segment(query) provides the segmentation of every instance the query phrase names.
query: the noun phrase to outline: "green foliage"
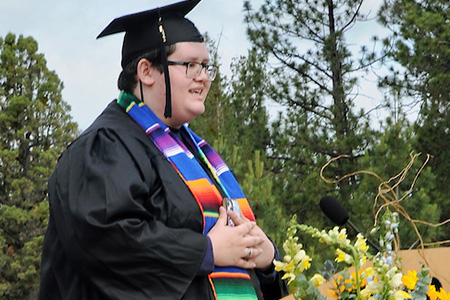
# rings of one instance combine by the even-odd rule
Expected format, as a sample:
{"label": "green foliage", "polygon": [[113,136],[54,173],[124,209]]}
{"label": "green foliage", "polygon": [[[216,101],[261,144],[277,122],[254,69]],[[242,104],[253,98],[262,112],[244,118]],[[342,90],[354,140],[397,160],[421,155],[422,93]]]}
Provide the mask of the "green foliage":
{"label": "green foliage", "polygon": [[[355,70],[367,70],[378,59],[384,58],[390,45],[389,40],[384,40],[380,51],[369,53],[363,44],[359,56],[350,52],[346,37],[350,28],[358,26],[358,22],[366,19],[360,12],[360,1],[267,1],[255,12],[249,1],[245,1],[246,21],[249,26],[248,35],[254,47],[269,55],[267,97],[286,108],[271,125],[271,143],[267,153],[267,167],[273,175],[273,194],[287,214],[297,214],[300,221],[320,227],[333,224],[319,217],[321,213],[317,205],[320,196],[331,194],[340,200],[347,209],[354,223],[365,233],[373,226],[375,211],[381,204],[374,204],[380,182],[375,178],[354,172],[365,170],[377,173],[384,181],[399,173],[408,162],[411,152],[418,152],[414,129],[407,120],[400,107],[392,106],[392,117],[387,118],[381,131],[375,131],[363,110],[356,110],[352,93],[357,83]],[[446,201],[438,195],[435,177],[429,169],[424,169],[417,186],[409,191],[411,195],[402,203],[413,218],[423,218],[436,223],[441,213],[434,204]],[[402,225],[403,246],[413,245],[417,238],[414,228]],[[420,160],[410,171],[410,175],[397,188],[396,192],[407,192],[421,164]],[[442,236],[443,231],[418,224],[418,229],[429,241]],[[329,159],[344,154],[349,157],[340,159],[329,165],[324,171],[324,177],[338,181],[334,184],[326,184],[319,176],[321,168]],[[321,252],[320,245],[313,245],[306,239],[305,244],[316,252]],[[392,88],[393,97],[398,103],[402,94]],[[444,153],[446,148],[442,145],[439,149]],[[377,43],[379,37],[372,40]]]}
{"label": "green foliage", "polygon": [[429,98],[445,100],[450,92],[448,85],[450,65],[450,25],[448,21],[450,4],[446,0],[424,1],[398,0],[387,1],[380,13],[382,23],[395,30],[396,44],[390,55],[405,68],[401,77],[396,79],[407,94],[411,95],[415,94],[423,100]]}
{"label": "green foliage", "polygon": [[266,85],[268,78],[265,70],[267,57],[263,54],[254,49],[250,49],[247,57],[240,57],[232,62],[232,67],[233,76],[230,85],[229,101],[225,109],[227,117],[228,116],[226,125],[224,129],[227,134],[234,142],[238,142],[244,151],[250,154],[256,150],[265,152],[270,142],[270,138],[268,126],[268,114],[266,110]]}
{"label": "green foliage", "polygon": [[60,153],[77,134],[77,125],[72,122],[69,113],[70,107],[63,101],[61,95],[62,83],[54,72],[47,69],[43,54],[38,53],[38,43],[30,37],[16,36],[10,33],[4,39],[0,37],[0,193],[0,241],[1,245],[0,262],[0,298],[5,300],[35,298],[39,281],[40,257],[44,233],[48,220],[48,203],[46,199],[46,182],[52,171]]}
{"label": "green foliage", "polygon": [[274,173],[278,174],[275,194],[279,195],[289,212],[298,214],[300,218],[311,212],[321,195],[331,192],[337,192],[342,199],[348,199],[358,183],[356,177],[341,181],[338,188],[321,186],[320,182],[313,182],[318,176],[321,166],[330,158],[346,153],[352,157],[348,160],[340,162],[329,169],[330,174],[340,177],[359,167],[358,159],[372,139],[369,122],[363,111],[356,110],[353,93],[357,83],[356,70],[367,70],[376,58],[375,53],[368,53],[365,46],[361,45],[361,57],[354,57],[345,39],[349,29],[365,18],[360,11],[360,1],[291,1],[283,0],[273,1],[267,0],[257,11],[253,10],[249,1],[245,1],[246,21],[249,25],[248,35],[255,48],[269,55],[270,66],[267,95],[271,99],[284,107],[285,111],[272,125],[272,142],[269,152],[270,161],[267,163]]}
{"label": "green foliage", "polygon": [[[434,223],[438,223],[442,211],[438,209],[432,198],[434,194],[437,181],[429,165],[422,169],[426,155],[413,157],[414,151],[413,145],[414,137],[413,127],[409,123],[404,115],[399,114],[396,123],[393,118],[386,118],[377,139],[361,158],[361,169],[353,171],[364,171],[357,174],[360,184],[354,191],[351,198],[347,200],[344,204],[348,211],[352,221],[366,236],[370,237],[369,232],[374,224],[375,217],[380,215],[379,208],[390,201],[395,202],[401,200],[398,204],[407,214],[401,218],[400,223],[401,248],[408,248],[413,245],[417,245],[419,238],[412,222],[408,218],[416,220],[424,220]],[[441,228],[434,228],[427,225],[416,223],[417,229],[426,242],[437,241],[444,237],[445,230]]]}
{"label": "green foliage", "polygon": [[[377,59],[385,54],[385,47],[378,53],[369,53],[366,46],[361,45],[361,56],[357,57],[348,50],[346,40],[349,24],[357,27],[357,22],[366,19],[359,12],[359,2],[337,1],[332,7],[329,1],[265,1],[258,11],[253,11],[248,0],[244,5],[247,13],[248,33],[254,48],[248,52],[248,57],[241,57],[232,64],[233,77],[217,83],[213,100],[208,100],[206,114],[192,123],[192,127],[203,136],[213,132],[209,139],[233,169],[252,203],[260,225],[278,242],[282,233],[281,224],[286,224],[287,215],[297,214],[300,222],[318,227],[333,226],[331,222],[324,217],[317,204],[320,197],[330,194],[338,198],[347,209],[353,222],[365,235],[372,228],[376,211],[382,203],[375,203],[380,179],[364,174],[345,175],[364,170],[378,174],[384,181],[401,172],[410,159],[410,153],[416,152],[414,127],[410,124],[400,107],[392,106],[392,115],[382,122],[380,132],[373,129],[364,111],[356,109],[352,92],[357,82],[352,71],[366,69]],[[436,204],[446,200],[439,196],[437,178],[430,168],[425,168],[407,199],[402,203],[412,218],[437,222],[441,213]],[[409,189],[423,161],[418,160],[409,174],[396,188],[399,197]],[[411,224],[402,224],[402,245],[406,247],[416,243],[417,235]],[[417,228],[427,242],[443,236],[443,230],[417,224]],[[308,237],[304,237],[305,249],[320,256],[328,250]],[[275,102],[285,108],[270,124],[265,109]],[[320,176],[321,170],[328,160],[342,154],[349,154],[348,158],[338,160],[327,166],[323,173],[326,179],[337,180],[334,184],[325,183]],[[392,96],[397,102],[401,94],[396,93]],[[323,9],[315,9],[318,4]],[[208,106],[213,108],[208,114]]]}
{"label": "green foliage", "polygon": [[433,156],[429,164],[436,179],[435,186],[427,191],[427,195],[432,203],[439,203],[442,211],[440,221],[450,218],[450,201],[447,196],[450,191],[448,170],[450,166],[450,155],[447,149],[450,142],[449,104],[450,88],[450,25],[448,21],[450,17],[450,3],[444,0],[426,1],[391,0],[386,2],[380,14],[383,24],[394,30],[393,34],[397,42],[390,55],[402,68],[393,68],[391,74],[382,81],[383,85],[395,90],[401,95],[410,96],[420,105],[420,114],[414,129],[416,133],[416,137],[413,142],[413,146],[417,151],[430,154]]}
{"label": "green foliage", "polygon": [[279,200],[272,192],[273,184],[273,179],[270,173],[265,168],[260,155],[260,151],[255,151],[254,160],[248,160],[248,168],[241,186],[246,193],[247,198],[251,200],[252,207],[256,217],[258,224],[264,231],[277,245],[281,245],[284,235],[284,230],[287,224],[287,217]]}

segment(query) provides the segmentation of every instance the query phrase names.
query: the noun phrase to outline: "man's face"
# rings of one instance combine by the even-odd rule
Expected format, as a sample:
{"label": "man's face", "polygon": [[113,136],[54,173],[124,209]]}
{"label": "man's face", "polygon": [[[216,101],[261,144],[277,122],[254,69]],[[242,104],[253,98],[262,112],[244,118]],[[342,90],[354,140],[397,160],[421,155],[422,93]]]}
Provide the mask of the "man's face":
{"label": "man's face", "polygon": [[[199,76],[195,78],[188,78],[186,75],[186,66],[182,65],[170,65],[169,68],[172,102],[172,117],[164,120],[163,121],[169,126],[177,128],[183,124],[191,121],[204,112],[205,109],[204,102],[211,85],[206,73],[203,69]],[[205,43],[189,42],[176,43],[176,49],[172,54],[168,56],[168,61],[181,62],[193,62],[205,64],[209,64],[209,53]]]}

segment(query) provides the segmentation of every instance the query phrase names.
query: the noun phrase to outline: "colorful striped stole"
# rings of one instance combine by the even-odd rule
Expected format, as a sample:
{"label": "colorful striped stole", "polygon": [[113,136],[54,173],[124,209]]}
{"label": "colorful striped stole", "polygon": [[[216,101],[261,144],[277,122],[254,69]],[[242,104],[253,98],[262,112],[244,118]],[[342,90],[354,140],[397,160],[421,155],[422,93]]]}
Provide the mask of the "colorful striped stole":
{"label": "colorful striped stole", "polygon": [[[203,234],[207,234],[217,221],[219,208],[222,204],[222,197],[216,186],[196,158],[177,135],[173,134],[169,128],[142,102],[133,95],[126,93],[121,93],[117,102],[140,126],[177,171],[194,196],[202,212],[204,228]],[[188,136],[195,148],[196,154],[210,170],[216,182],[221,188],[227,197],[238,201],[242,214],[251,220],[255,219],[250,206],[234,176],[221,158],[206,142],[196,135],[184,125],[183,130]],[[256,300],[257,296],[249,274],[247,270],[235,267],[216,267],[213,272],[208,276],[214,293],[217,300],[229,300],[234,299],[247,300]]]}

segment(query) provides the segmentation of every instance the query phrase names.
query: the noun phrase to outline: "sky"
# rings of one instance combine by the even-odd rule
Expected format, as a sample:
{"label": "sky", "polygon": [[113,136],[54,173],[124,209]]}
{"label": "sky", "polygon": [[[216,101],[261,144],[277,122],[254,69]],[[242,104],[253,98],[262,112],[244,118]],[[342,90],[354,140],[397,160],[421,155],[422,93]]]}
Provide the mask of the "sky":
{"label": "sky", "polygon": [[[82,130],[86,129],[107,104],[118,96],[117,78],[121,70],[120,63],[123,34],[117,34],[96,40],[96,36],[116,17],[174,3],[177,0],[131,0],[127,1],[107,0],[0,0],[0,36],[4,37],[9,31],[18,35],[31,36],[38,42],[39,52],[44,54],[49,69],[55,71],[64,84],[63,98],[71,107],[71,114]],[[233,58],[246,54],[250,44],[246,39],[243,8],[243,0],[202,0],[187,16],[202,33],[207,32],[215,40],[220,40],[219,51],[221,72],[230,76],[229,66]],[[374,105],[378,102],[375,87],[364,87],[364,93],[370,95],[363,100],[363,105]],[[369,0],[364,10],[371,11],[373,17],[379,0]],[[355,33],[353,39],[366,39],[370,36],[364,30]],[[253,8],[258,8],[264,0],[251,0]]]}

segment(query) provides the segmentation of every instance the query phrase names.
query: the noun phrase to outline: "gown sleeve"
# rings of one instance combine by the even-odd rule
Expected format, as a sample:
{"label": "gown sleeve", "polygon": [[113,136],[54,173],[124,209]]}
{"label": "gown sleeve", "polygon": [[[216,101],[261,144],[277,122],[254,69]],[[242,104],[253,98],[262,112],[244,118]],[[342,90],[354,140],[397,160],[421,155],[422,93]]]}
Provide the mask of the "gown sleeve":
{"label": "gown sleeve", "polygon": [[94,291],[106,299],[170,299],[181,298],[198,272],[207,248],[207,238],[201,233],[202,219],[198,206],[183,194],[183,189],[177,183],[181,182],[170,165],[159,155],[149,155],[146,151],[142,141],[125,141],[121,135],[114,131],[101,129],[80,139],[70,147],[60,159],[54,173],[49,181],[49,190],[51,215],[65,254],[73,267]]}

